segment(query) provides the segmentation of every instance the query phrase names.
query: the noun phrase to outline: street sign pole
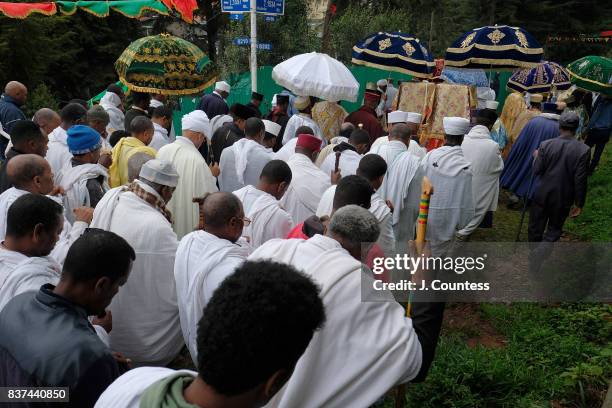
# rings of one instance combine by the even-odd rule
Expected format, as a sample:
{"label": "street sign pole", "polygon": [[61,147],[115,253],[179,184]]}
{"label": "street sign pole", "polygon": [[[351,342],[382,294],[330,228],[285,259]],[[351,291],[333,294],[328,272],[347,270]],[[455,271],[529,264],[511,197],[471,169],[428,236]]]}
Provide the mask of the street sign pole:
{"label": "street sign pole", "polygon": [[251,49],[250,60],[251,80],[252,92],[257,92],[257,31],[256,12],[257,4],[256,0],[250,0],[250,12],[251,34]]}

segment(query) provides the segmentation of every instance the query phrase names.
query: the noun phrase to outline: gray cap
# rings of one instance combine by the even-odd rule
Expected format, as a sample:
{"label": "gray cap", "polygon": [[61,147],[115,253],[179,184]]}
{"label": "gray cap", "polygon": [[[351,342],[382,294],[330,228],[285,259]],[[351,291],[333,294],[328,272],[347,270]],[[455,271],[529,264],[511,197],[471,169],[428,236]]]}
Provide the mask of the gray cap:
{"label": "gray cap", "polygon": [[570,128],[577,129],[579,125],[579,118],[578,114],[572,111],[567,111],[566,109],[560,116],[559,122],[559,126]]}
{"label": "gray cap", "polygon": [[179,179],[179,175],[175,167],[172,163],[156,159],[152,159],[143,164],[138,177],[157,184],[172,187],[176,187]]}

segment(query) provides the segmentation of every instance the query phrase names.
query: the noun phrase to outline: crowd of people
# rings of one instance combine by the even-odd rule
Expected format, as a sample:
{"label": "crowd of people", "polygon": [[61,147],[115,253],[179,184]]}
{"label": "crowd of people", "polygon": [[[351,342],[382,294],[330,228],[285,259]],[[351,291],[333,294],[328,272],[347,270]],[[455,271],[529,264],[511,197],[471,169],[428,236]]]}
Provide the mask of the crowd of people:
{"label": "crowd of people", "polygon": [[[70,407],[342,407],[371,406],[395,385],[424,379],[434,358],[445,304],[415,300],[409,317],[396,301],[361,302],[361,286],[375,278],[368,268],[376,257],[390,256],[414,239],[424,177],[433,185],[427,224],[427,240],[442,254],[452,242],[469,240],[478,227],[490,227],[502,187],[530,204],[529,241],[559,241],[566,217],[578,215],[586,200],[587,175],[595,170],[612,127],[612,101],[603,95],[570,94],[565,101],[544,102],[544,96],[511,94],[498,118],[496,102],[487,103],[468,118],[444,117],[444,145],[427,152],[421,136],[423,114],[398,110],[397,91],[387,79],[367,86],[362,107],[349,114],[339,103],[283,92],[275,95],[272,112],[261,113],[263,95],[254,92],[248,105],[226,103],[232,87],[222,80],[181,121],[180,136],[173,127],[174,112],[166,96],[129,92],[130,106],[121,86],[110,85],[99,104],[92,107],[73,99],[58,112],[43,107],[29,120],[20,109],[27,99],[27,88],[16,80],[8,83],[0,100],[0,235],[0,386],[69,386]],[[181,354],[188,355],[197,371],[166,368]]]}

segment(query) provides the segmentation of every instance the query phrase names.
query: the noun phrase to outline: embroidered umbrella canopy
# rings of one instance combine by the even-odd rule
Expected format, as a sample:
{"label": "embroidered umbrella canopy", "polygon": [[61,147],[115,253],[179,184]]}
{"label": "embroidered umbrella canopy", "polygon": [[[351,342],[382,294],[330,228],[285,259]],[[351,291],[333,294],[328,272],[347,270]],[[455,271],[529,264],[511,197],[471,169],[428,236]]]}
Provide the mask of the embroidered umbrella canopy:
{"label": "embroidered umbrella canopy", "polygon": [[571,82],[584,89],[595,92],[599,92],[608,96],[612,96],[612,59],[598,56],[586,56],[575,61],[569,64],[567,68],[571,77]]}
{"label": "embroidered umbrella canopy", "polygon": [[352,60],[353,64],[363,65],[384,70],[403,73],[421,78],[431,78],[433,72],[435,67],[435,63],[431,55],[425,46],[421,43],[419,39],[414,37],[409,34],[398,32],[380,32],[371,34],[359,42],[353,47]]}
{"label": "embroidered umbrella canopy", "polygon": [[567,90],[571,85],[570,80],[570,76],[566,69],[554,62],[542,62],[535,67],[530,69],[525,69],[517,70],[510,78],[507,84],[508,88],[512,89],[519,92],[542,93],[549,93],[556,89],[559,90]]}
{"label": "embroidered umbrella canopy", "polygon": [[359,84],[348,68],[339,61],[323,53],[312,52],[295,56],[275,66],[272,71],[272,79],[279,84],[297,95],[312,96],[331,101],[347,100],[355,103],[359,90]]}
{"label": "embroidered umbrella canopy", "polygon": [[503,25],[499,25],[476,28],[465,33],[455,40],[446,52],[445,61],[446,66],[452,66],[464,68],[478,68],[500,70],[505,69],[528,68],[536,66],[542,59],[543,49],[531,34],[519,27],[514,27]]}
{"label": "embroidered umbrella canopy", "polygon": [[119,76],[119,80],[127,86],[131,91],[163,94],[168,95],[188,95],[200,92],[213,83],[216,79],[216,71],[211,61],[197,46],[183,39],[166,34],[161,34],[138,39],[130,44],[115,63],[115,68]]}

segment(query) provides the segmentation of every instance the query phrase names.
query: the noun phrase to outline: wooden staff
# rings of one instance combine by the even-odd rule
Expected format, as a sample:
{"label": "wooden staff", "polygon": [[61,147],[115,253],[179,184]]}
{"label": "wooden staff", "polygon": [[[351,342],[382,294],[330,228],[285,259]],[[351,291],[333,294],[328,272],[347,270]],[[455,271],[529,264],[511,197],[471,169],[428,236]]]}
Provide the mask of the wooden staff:
{"label": "wooden staff", "polygon": [[337,151],[336,153],[335,151],[335,163],[334,172],[338,172],[339,168],[339,164],[340,160],[341,152]]}
{"label": "wooden staff", "polygon": [[[425,246],[427,225],[430,197],[433,192],[433,187],[429,179],[425,176],[422,182],[422,191],[420,200],[419,211],[416,234],[415,245],[418,257],[423,251]],[[406,316],[410,318],[410,315],[413,292],[411,290],[406,308]]]}

